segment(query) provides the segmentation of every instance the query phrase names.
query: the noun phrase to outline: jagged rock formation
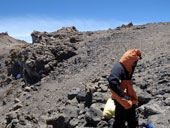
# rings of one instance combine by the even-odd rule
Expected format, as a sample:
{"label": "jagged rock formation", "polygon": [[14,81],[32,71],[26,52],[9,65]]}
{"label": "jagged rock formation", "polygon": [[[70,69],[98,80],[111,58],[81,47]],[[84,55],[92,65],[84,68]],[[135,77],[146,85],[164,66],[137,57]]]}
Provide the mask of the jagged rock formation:
{"label": "jagged rock formation", "polygon": [[[10,79],[11,78],[6,76],[9,76],[7,72],[8,72],[7,69],[8,67],[6,65],[7,59],[10,51],[18,51],[20,49],[25,47],[29,45],[30,44],[28,44],[24,41],[17,40],[9,36],[7,32],[3,33],[0,33],[0,87],[6,84],[9,84]],[[13,59],[13,62],[16,55],[15,54],[9,59]],[[14,68],[12,67],[15,71],[17,68],[17,66],[16,68],[14,64]]]}
{"label": "jagged rock formation", "polygon": [[[1,81],[0,98],[0,127],[17,128],[51,128],[49,127],[58,128],[88,127],[111,128],[114,122],[114,117],[110,120],[103,120],[101,119],[103,107],[110,95],[108,88],[107,78],[114,63],[120,59],[120,58],[127,49],[133,48],[137,48],[141,49],[143,59],[139,62],[134,75],[134,86],[139,97],[139,105],[138,110],[140,123],[146,122],[150,122],[157,128],[168,128],[170,124],[170,118],[169,114],[170,104],[169,94],[170,78],[170,42],[170,23],[148,24],[134,27],[132,23],[124,27],[120,27],[120,29],[111,29],[102,31],[88,32],[80,32],[74,27],[63,28],[55,32],[41,32],[35,31],[32,33],[33,43],[23,48],[15,50],[11,50],[6,61],[0,61],[8,71],[4,76],[5,82]],[[21,73],[21,77],[16,76]]]}
{"label": "jagged rock formation", "polygon": [[[71,34],[71,36],[77,35],[78,31],[73,27],[69,27],[71,28],[63,29],[67,32],[62,32],[62,29],[60,30],[56,32],[50,33],[45,32],[41,33],[37,31],[35,31],[31,34],[33,39],[33,43],[31,46],[19,51],[14,50],[10,52],[9,59],[10,60],[5,63],[8,67],[8,75],[12,75],[11,74],[16,78],[19,73],[23,77],[26,83],[28,83],[32,84],[37,82],[41,80],[41,78],[49,74],[55,67],[59,67],[61,66],[61,62],[70,58],[71,57],[76,55],[75,49],[76,50],[77,49],[74,43],[79,42],[74,37],[70,37],[69,34]],[[73,38],[75,39],[73,42]]]}
{"label": "jagged rock formation", "polygon": [[116,28],[116,30],[120,30],[125,28],[129,28],[133,26],[133,23],[131,21],[130,23],[126,25],[122,24],[121,26]]}

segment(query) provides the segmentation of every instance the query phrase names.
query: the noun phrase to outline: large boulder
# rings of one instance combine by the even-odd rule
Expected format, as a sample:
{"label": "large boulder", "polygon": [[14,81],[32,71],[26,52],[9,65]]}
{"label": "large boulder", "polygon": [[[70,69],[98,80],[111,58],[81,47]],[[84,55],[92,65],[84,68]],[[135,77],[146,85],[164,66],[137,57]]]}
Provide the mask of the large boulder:
{"label": "large boulder", "polygon": [[52,125],[53,127],[54,128],[64,128],[68,127],[68,124],[70,119],[65,115],[58,115],[47,119],[46,121],[47,125]]}
{"label": "large boulder", "polygon": [[95,107],[97,108],[91,107],[90,107],[86,113],[85,118],[86,120],[88,125],[92,125],[92,126],[96,127],[97,125],[101,120],[102,114],[102,112],[99,108]]}

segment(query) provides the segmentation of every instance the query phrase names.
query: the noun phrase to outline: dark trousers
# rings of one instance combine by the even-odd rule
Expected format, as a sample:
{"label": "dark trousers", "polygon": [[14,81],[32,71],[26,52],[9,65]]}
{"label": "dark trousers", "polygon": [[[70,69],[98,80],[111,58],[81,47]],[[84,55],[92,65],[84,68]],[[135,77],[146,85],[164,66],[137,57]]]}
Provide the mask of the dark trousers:
{"label": "dark trousers", "polygon": [[[138,118],[136,112],[136,105],[133,105],[132,108],[131,108],[127,110],[123,108],[125,107],[122,107],[119,103],[115,101],[116,106],[115,113],[115,121],[113,127],[114,128],[136,128],[138,125]],[[127,126],[125,126],[125,122],[127,122]]]}

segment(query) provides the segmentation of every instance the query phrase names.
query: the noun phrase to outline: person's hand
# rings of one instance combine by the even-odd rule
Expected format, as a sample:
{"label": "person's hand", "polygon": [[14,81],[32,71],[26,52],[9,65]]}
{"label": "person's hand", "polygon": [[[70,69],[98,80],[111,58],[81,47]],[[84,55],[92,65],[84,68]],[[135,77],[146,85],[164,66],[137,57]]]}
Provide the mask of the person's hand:
{"label": "person's hand", "polygon": [[125,109],[130,109],[131,108],[133,104],[131,100],[122,99],[120,103]]}
{"label": "person's hand", "polygon": [[124,108],[127,109],[131,108],[133,104],[131,100],[128,100],[128,103],[126,107]]}
{"label": "person's hand", "polygon": [[132,104],[138,105],[138,100],[132,100]]}

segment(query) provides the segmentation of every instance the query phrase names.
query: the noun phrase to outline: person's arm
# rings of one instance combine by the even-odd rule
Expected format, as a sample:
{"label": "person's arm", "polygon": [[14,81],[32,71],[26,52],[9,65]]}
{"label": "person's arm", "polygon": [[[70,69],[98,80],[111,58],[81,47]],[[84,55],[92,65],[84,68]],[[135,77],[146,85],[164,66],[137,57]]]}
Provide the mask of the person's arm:
{"label": "person's arm", "polygon": [[122,66],[120,64],[116,64],[112,70],[112,71],[108,79],[111,93],[112,93],[112,98],[116,100],[126,109],[127,109],[131,108],[133,103],[132,102],[129,97],[125,95],[125,94],[120,87],[120,82],[118,81],[122,80],[123,72],[124,74],[123,70],[124,70]]}
{"label": "person's arm", "polygon": [[125,94],[120,87],[120,82],[118,82],[122,79],[123,71],[123,67],[120,67],[122,66],[118,63],[116,64],[115,64],[108,79],[109,83],[109,85],[110,89],[111,89],[119,96],[128,100],[129,100],[129,97],[125,95]]}
{"label": "person's arm", "polygon": [[126,109],[128,109],[132,107],[133,103],[131,100],[127,100],[117,95],[114,91],[110,89],[110,90],[112,94],[112,98],[116,100],[118,103],[119,101],[119,105],[120,104]]}

